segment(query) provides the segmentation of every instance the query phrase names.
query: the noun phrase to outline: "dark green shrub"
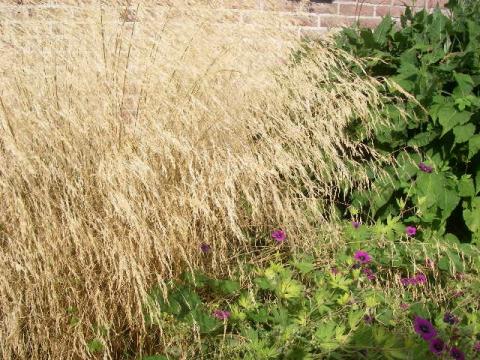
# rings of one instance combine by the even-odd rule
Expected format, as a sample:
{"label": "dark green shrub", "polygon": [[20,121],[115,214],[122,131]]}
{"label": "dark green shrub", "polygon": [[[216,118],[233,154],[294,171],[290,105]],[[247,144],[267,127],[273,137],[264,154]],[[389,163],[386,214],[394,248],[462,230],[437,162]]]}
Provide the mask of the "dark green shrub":
{"label": "dark green shrub", "polygon": [[396,159],[398,165],[386,167],[390,179],[373,179],[371,192],[364,191],[351,194],[353,208],[368,208],[372,217],[385,220],[388,215],[400,216],[404,221],[420,228],[419,239],[425,231],[438,237],[447,234],[448,240],[480,243],[480,22],[480,2],[474,2],[464,7],[455,0],[447,4],[451,15],[445,15],[437,8],[432,14],[422,11],[414,14],[408,9],[402,18],[399,28],[388,16],[376,29],[348,28],[343,30],[336,40],[339,46],[364,61],[366,73],[381,80],[380,90],[391,100],[384,107],[384,116],[389,119],[389,125],[376,129],[374,143],[376,148]]}
{"label": "dark green shrub", "polygon": [[[287,244],[276,243],[276,252],[268,265],[246,265],[251,276],[241,287],[237,281],[212,279],[203,274],[186,275],[170,289],[167,301],[154,288],[148,300],[158,322],[149,322],[151,327],[162,326],[171,318],[179,324],[188,323],[196,326],[201,336],[201,349],[197,359],[284,359],[437,359],[431,347],[433,339],[446,345],[437,352],[444,356],[448,355],[449,347],[455,347],[469,358],[475,356],[480,334],[480,319],[478,315],[480,290],[478,276],[480,265],[479,251],[472,245],[421,243],[407,236],[399,219],[390,219],[388,226],[380,223],[370,226],[345,223],[342,233],[346,240],[342,246],[315,257],[309,254],[290,254]],[[420,320],[431,328],[431,338],[420,332],[417,325]]]}

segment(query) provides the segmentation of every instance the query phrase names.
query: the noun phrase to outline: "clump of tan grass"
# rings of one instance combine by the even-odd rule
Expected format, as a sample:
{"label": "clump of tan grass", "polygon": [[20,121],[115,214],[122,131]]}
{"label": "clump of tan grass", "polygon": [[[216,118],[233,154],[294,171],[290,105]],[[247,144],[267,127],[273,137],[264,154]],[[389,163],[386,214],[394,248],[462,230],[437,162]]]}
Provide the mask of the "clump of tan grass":
{"label": "clump of tan grass", "polygon": [[[124,351],[151,351],[142,313],[142,304],[151,285],[163,283],[183,270],[203,266],[220,273],[227,272],[234,256],[252,246],[252,236],[278,226],[289,230],[288,246],[305,248],[316,244],[316,227],[328,218],[325,199],[334,197],[338,184],[361,186],[366,177],[355,161],[359,154],[375,155],[369,149],[352,142],[343,133],[353,115],[368,126],[378,121],[374,110],[379,102],[374,80],[362,80],[347,70],[346,62],[354,60],[328,46],[313,46],[313,56],[292,67],[282,66],[295,43],[294,35],[275,26],[245,26],[218,20],[219,12],[179,6],[167,8],[138,8],[137,21],[120,23],[113,20],[118,8],[92,6],[77,8],[78,15],[45,20],[34,18],[19,24],[5,23],[0,43],[4,50],[0,55],[0,208],[0,355],[6,359],[68,359],[89,358],[86,343],[97,335],[94,327],[105,326],[110,330],[100,336],[105,345],[104,358],[119,359]],[[202,242],[212,245],[212,254],[205,258],[198,249]]]}

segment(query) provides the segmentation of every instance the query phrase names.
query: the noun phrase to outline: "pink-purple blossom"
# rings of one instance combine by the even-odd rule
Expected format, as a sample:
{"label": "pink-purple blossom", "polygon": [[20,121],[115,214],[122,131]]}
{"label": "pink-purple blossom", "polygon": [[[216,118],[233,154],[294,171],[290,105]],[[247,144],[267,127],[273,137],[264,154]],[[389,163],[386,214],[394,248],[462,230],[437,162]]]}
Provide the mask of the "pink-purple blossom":
{"label": "pink-purple blossom", "polygon": [[459,360],[463,360],[465,359],[465,355],[464,354],[460,349],[456,347],[452,347],[450,350],[450,356],[454,359]]}
{"label": "pink-purple blossom", "polygon": [[458,318],[453,314],[449,312],[446,312],[444,315],[443,321],[448,324],[453,325],[458,322]]}
{"label": "pink-purple blossom", "polygon": [[372,257],[366,251],[358,250],[360,251],[356,251],[354,255],[354,259],[358,261],[359,263],[364,264],[369,263],[372,259]]}
{"label": "pink-purple blossom", "polygon": [[406,234],[409,236],[415,236],[417,232],[417,228],[414,226],[407,226],[405,230]]}
{"label": "pink-purple blossom", "polygon": [[207,253],[211,251],[211,246],[209,244],[203,243],[200,246],[200,248],[203,253]]}
{"label": "pink-purple blossom", "polygon": [[434,338],[430,340],[429,345],[429,350],[434,354],[437,356],[438,356],[443,352],[445,348],[445,344],[443,340],[439,338]]}
{"label": "pink-purple blossom", "polygon": [[369,325],[371,325],[374,321],[374,317],[370,315],[365,315],[364,318],[364,322]]}
{"label": "pink-purple blossom", "polygon": [[437,332],[435,328],[431,322],[426,319],[416,316],[414,320],[414,328],[415,332],[421,336],[424,340],[429,340],[433,338],[437,335]]}
{"label": "pink-purple blossom", "polygon": [[352,224],[353,228],[358,229],[360,227],[361,223],[358,221],[352,221]]}
{"label": "pink-purple blossom", "polygon": [[370,281],[373,281],[376,277],[373,271],[369,268],[365,268],[364,270],[363,268],[363,272]]}
{"label": "pink-purple blossom", "polygon": [[427,282],[427,277],[422,273],[417,273],[413,279],[414,284],[423,284]]}
{"label": "pink-purple blossom", "polygon": [[427,278],[423,273],[419,273],[414,276],[409,278],[401,278],[401,283],[403,286],[416,285],[424,284],[427,282]]}
{"label": "pink-purple blossom", "polygon": [[340,271],[336,268],[338,267],[333,266],[330,271],[331,271],[332,274],[335,275],[339,274]]}
{"label": "pink-purple blossom", "polygon": [[286,235],[285,231],[284,231],[280,229],[276,229],[278,230],[274,230],[271,234],[272,238],[278,243],[281,243],[286,240]]}
{"label": "pink-purple blossom", "polygon": [[465,274],[460,272],[458,272],[454,274],[453,277],[454,279],[459,280],[463,280],[465,278]]}
{"label": "pink-purple blossom", "polygon": [[419,169],[423,172],[428,173],[430,173],[434,170],[433,169],[432,167],[427,165],[423,162],[420,162],[418,165]]}
{"label": "pink-purple blossom", "polygon": [[475,352],[480,352],[480,341],[479,341],[475,343],[473,349]]}
{"label": "pink-purple blossom", "polygon": [[230,313],[229,311],[223,310],[216,310],[213,312],[213,316],[218,319],[221,320],[225,320],[229,318],[231,314]]}

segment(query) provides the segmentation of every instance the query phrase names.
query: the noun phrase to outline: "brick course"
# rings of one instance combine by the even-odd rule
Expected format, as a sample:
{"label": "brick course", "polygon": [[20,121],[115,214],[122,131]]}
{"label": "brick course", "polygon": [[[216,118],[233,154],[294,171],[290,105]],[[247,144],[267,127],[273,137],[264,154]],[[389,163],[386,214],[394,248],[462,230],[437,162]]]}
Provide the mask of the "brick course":
{"label": "brick course", "polygon": [[[351,25],[357,22],[363,25],[372,27],[378,24],[383,16],[388,15],[398,18],[404,11],[406,5],[413,6],[414,12],[425,8],[430,11],[437,6],[444,6],[447,0],[207,0],[202,8],[218,12],[213,21],[220,23],[240,23],[256,25],[261,25],[267,17],[271,20],[272,16],[276,17],[275,26],[298,29],[300,33],[322,32],[332,28]],[[170,0],[37,0],[0,0],[0,21],[30,21],[34,20],[51,21],[59,17],[76,19],[81,19],[82,7],[99,3],[110,8],[109,20],[133,22],[153,18],[169,5]],[[136,13],[137,4],[140,4],[140,12]],[[111,4],[122,7],[116,10]]]}

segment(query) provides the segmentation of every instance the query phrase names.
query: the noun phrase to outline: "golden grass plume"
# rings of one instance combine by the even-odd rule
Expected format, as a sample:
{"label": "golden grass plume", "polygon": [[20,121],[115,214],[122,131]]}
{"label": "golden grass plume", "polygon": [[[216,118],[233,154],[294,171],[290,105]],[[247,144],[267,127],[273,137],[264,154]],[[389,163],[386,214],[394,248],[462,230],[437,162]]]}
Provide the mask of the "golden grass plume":
{"label": "golden grass plume", "polygon": [[[139,352],[149,350],[141,306],[151,285],[164,282],[184,269],[207,266],[214,271],[227,272],[234,255],[252,246],[251,234],[267,232],[273,227],[288,229],[290,247],[315,245],[315,228],[329,217],[322,200],[334,197],[339,184],[360,186],[367,177],[356,162],[359,154],[376,155],[368,148],[350,141],[344,131],[353,115],[369,129],[378,119],[375,110],[380,100],[373,80],[363,80],[348,71],[348,56],[325,44],[311,49],[313,55],[295,66],[283,65],[296,42],[295,34],[278,26],[278,18],[272,19],[273,26],[241,25],[212,10],[179,5],[157,8],[139,6],[134,18],[124,22],[113,21],[121,9],[95,5],[76,8],[77,15],[58,14],[46,21],[41,12],[23,23],[5,23],[0,41],[3,51],[0,55],[0,227],[0,355],[6,359],[74,359],[90,357],[85,345],[94,335],[95,326],[106,325],[112,330],[104,337],[106,358],[118,359],[126,348]],[[213,247],[207,262],[198,248],[204,241]]]}

